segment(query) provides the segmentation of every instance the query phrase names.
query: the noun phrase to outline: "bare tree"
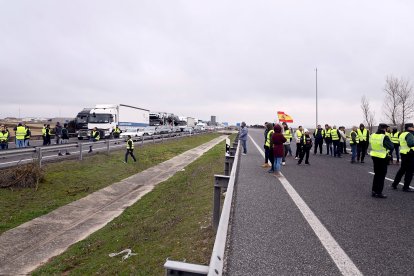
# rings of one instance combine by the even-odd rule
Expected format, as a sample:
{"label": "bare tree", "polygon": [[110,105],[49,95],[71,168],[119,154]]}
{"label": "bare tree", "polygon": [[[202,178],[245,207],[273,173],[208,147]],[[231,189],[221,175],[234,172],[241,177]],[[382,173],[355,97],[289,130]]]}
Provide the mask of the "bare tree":
{"label": "bare tree", "polygon": [[384,107],[384,117],[385,115],[387,121],[391,123],[392,125],[396,126],[400,123],[398,122],[400,110],[400,96],[399,98],[400,83],[399,79],[392,76],[387,76],[386,83],[384,90],[385,94],[385,99],[383,107]]}
{"label": "bare tree", "polygon": [[361,107],[363,114],[364,122],[366,125],[369,130],[371,134],[373,130],[373,126],[375,122],[375,112],[371,110],[370,104],[368,100],[365,95],[361,98]]}
{"label": "bare tree", "polygon": [[400,116],[399,120],[401,123],[401,129],[403,129],[404,125],[407,121],[413,117],[414,113],[414,105],[413,107],[414,101],[413,94],[412,92],[413,88],[411,84],[408,80],[401,78],[399,80],[399,88],[397,92],[397,96],[399,101],[400,109]]}

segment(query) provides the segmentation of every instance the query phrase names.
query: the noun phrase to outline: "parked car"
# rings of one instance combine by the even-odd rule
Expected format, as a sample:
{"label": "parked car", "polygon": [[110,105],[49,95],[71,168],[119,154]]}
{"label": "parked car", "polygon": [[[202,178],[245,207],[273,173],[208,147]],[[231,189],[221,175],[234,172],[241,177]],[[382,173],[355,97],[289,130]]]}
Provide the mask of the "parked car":
{"label": "parked car", "polygon": [[168,134],[172,132],[171,127],[166,125],[163,125],[156,128],[156,130],[161,134]]}
{"label": "parked car", "polygon": [[133,140],[135,141],[140,139],[144,134],[144,129],[140,128],[142,129],[136,129],[135,131],[131,131],[123,132],[120,134],[120,138],[122,138],[126,141],[128,139],[128,135],[130,135],[132,139]]}

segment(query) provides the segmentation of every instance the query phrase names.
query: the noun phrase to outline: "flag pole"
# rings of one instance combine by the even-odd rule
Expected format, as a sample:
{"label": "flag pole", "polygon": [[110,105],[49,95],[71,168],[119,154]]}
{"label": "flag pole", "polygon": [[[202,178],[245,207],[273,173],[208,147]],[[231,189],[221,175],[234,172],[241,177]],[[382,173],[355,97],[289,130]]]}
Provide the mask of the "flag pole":
{"label": "flag pole", "polygon": [[315,69],[316,73],[316,126],[314,127],[317,127],[318,123],[318,81],[317,68]]}

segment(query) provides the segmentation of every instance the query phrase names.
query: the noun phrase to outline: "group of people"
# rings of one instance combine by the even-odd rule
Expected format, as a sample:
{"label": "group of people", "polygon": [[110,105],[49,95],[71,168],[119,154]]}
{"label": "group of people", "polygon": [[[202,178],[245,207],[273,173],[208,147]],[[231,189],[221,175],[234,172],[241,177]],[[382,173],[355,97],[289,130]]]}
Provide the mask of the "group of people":
{"label": "group of people", "polygon": [[[272,173],[276,176],[280,176],[281,166],[286,165],[286,158],[288,154],[292,157],[292,151],[290,145],[293,139],[296,141],[296,149],[295,158],[300,166],[304,160],[305,165],[310,165],[309,158],[311,148],[314,146],[314,155],[318,154],[322,154],[324,142],[326,146],[326,155],[341,158],[343,154],[349,154],[346,147],[348,139],[351,150],[351,156],[350,160],[351,164],[364,162],[370,144],[371,148],[370,155],[374,164],[374,178],[372,188],[372,196],[378,198],[387,198],[382,192],[387,171],[387,166],[394,163],[394,151],[396,156],[395,164],[400,164],[401,159],[401,166],[391,186],[393,189],[397,189],[400,181],[404,176],[404,184],[402,190],[406,192],[414,192],[410,185],[413,177],[414,169],[414,126],[411,122],[404,125],[404,131],[400,132],[396,127],[392,128],[386,124],[379,124],[377,132],[371,135],[368,129],[365,128],[364,124],[360,124],[359,127],[353,126],[351,131],[347,134],[344,126],[337,127],[326,124],[323,129],[319,124],[311,136],[308,129],[299,126],[295,132],[285,123],[279,124],[265,122],[265,126],[264,137],[265,161],[262,167],[269,168],[268,172]],[[247,134],[248,130],[244,122],[241,129],[240,141],[242,139],[243,154],[247,153],[246,146]]]}
{"label": "group of people", "polygon": [[[15,133],[15,144],[16,148],[24,148],[30,146],[30,144],[31,132],[30,127],[25,124],[20,123],[15,127],[13,129]],[[10,132],[7,126],[3,125],[1,125],[0,130],[0,148],[1,150],[5,150],[9,148],[9,144]]]}

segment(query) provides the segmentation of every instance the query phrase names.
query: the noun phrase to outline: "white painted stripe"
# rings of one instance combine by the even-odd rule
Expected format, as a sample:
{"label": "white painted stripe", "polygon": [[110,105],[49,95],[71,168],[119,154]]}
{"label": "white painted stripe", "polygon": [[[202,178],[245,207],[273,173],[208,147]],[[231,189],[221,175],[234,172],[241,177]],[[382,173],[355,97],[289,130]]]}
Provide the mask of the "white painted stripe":
{"label": "white painted stripe", "polygon": [[[389,181],[394,182],[394,179],[392,179],[385,177],[385,179]],[[403,186],[405,184],[400,182],[400,183],[398,184]],[[375,173],[373,172],[369,172],[370,174],[375,175]],[[414,189],[414,187],[410,186],[409,187],[413,189]]]}
{"label": "white painted stripe", "polygon": [[[363,275],[349,257],[340,246],[308,206],[285,177],[281,174],[278,178],[287,192],[302,214],[331,257],[342,274],[347,276],[350,275]],[[262,155],[264,158],[264,153],[249,134],[249,137]]]}

